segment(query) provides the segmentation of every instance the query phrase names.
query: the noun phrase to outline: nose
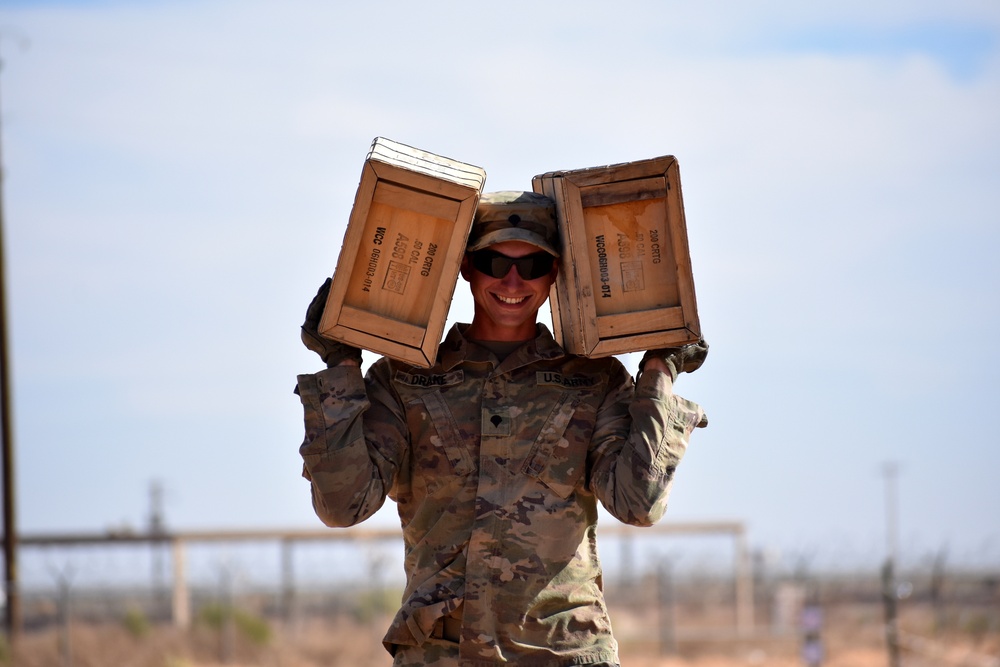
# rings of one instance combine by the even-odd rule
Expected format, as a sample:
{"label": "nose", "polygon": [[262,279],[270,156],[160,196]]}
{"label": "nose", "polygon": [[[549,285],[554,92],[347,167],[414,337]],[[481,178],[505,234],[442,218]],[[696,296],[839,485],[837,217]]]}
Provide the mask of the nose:
{"label": "nose", "polygon": [[507,287],[519,286],[523,281],[518,272],[516,266],[512,265],[502,280],[502,284]]}

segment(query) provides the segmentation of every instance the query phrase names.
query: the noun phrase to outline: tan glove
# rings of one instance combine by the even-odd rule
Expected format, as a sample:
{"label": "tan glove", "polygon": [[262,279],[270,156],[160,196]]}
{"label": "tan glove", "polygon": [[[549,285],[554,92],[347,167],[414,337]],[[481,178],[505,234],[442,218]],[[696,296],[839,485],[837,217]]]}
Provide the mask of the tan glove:
{"label": "tan glove", "polygon": [[641,360],[639,365],[640,373],[645,365],[646,361],[652,358],[658,358],[662,360],[670,371],[671,379],[673,382],[681,372],[691,373],[699,369],[706,359],[709,347],[706,341],[702,339],[695,343],[690,343],[680,347],[655,349],[647,351]]}

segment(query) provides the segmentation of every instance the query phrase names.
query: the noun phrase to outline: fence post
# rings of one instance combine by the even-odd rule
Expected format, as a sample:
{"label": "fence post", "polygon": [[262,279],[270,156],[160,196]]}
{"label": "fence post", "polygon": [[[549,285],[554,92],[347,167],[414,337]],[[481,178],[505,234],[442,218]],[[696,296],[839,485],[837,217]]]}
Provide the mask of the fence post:
{"label": "fence post", "polygon": [[900,667],[900,656],[898,634],[897,597],[893,567],[893,562],[891,558],[885,562],[882,571],[882,593],[885,615],[885,631],[889,662],[889,667]]}
{"label": "fence post", "polygon": [[58,584],[58,597],[59,637],[58,641],[60,657],[62,667],[72,667],[73,663],[71,636],[71,587],[68,574],[59,575]]}
{"label": "fence post", "polygon": [[186,559],[185,544],[183,540],[176,537],[173,541],[173,570],[174,574],[173,581],[172,614],[174,626],[181,629],[187,629],[190,625],[190,600],[188,588],[186,582]]}
{"label": "fence post", "polygon": [[755,619],[753,583],[745,532],[741,529],[735,534],[735,582],[736,628],[738,637],[748,637],[753,633]]}
{"label": "fence post", "polygon": [[671,559],[667,557],[661,561],[657,572],[658,588],[659,627],[660,653],[664,655],[671,655],[676,653],[675,608],[675,599],[673,585],[673,572]]}
{"label": "fence post", "polygon": [[945,553],[942,551],[938,553],[933,562],[930,583],[930,599],[934,617],[934,630],[935,634],[943,632],[947,626],[947,617],[943,592],[945,581]]}
{"label": "fence post", "polygon": [[281,603],[283,619],[287,628],[291,626],[294,620],[295,604],[294,557],[293,553],[294,541],[289,538],[284,538],[281,543],[282,582]]}
{"label": "fence post", "polygon": [[819,601],[819,596],[818,592],[811,592],[801,614],[800,624],[802,635],[802,657],[804,664],[808,667],[821,667],[824,652],[822,639],[823,621],[823,611]]}
{"label": "fence post", "polygon": [[231,567],[227,564],[222,566],[220,574],[220,596],[221,600],[220,607],[221,618],[220,633],[220,663],[225,664],[230,664],[233,656],[235,643],[235,606]]}

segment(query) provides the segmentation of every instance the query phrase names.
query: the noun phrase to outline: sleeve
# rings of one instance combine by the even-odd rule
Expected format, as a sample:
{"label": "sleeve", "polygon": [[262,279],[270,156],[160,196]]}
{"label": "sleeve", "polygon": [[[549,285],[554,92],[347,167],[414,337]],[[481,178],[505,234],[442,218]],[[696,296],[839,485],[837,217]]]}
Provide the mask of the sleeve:
{"label": "sleeve", "polygon": [[395,481],[406,454],[408,438],[404,411],[388,385],[388,363],[381,359],[370,370],[367,378],[363,379],[359,367],[333,367],[315,374],[298,376],[296,392],[299,396],[304,410],[305,436],[299,450],[304,462],[303,475],[311,484],[313,506],[320,519],[328,526],[350,526],[367,519],[382,506]]}
{"label": "sleeve", "polygon": [[690,435],[696,426],[705,424],[705,413],[698,405],[673,393],[670,375],[657,371],[643,372],[635,384],[619,362],[616,371],[612,376],[610,388],[598,411],[589,457],[590,489],[610,513],[624,523],[639,526],[650,526],[660,520],[665,512],[676,468],[686,450]]}

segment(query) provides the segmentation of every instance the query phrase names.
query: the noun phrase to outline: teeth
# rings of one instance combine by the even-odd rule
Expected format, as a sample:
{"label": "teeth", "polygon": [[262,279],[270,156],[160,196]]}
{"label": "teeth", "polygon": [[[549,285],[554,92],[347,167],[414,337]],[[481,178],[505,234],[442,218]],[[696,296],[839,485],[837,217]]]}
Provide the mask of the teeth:
{"label": "teeth", "polygon": [[499,294],[495,296],[502,302],[508,304],[514,305],[522,302],[528,297],[517,297],[519,298],[506,297]]}

